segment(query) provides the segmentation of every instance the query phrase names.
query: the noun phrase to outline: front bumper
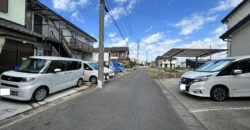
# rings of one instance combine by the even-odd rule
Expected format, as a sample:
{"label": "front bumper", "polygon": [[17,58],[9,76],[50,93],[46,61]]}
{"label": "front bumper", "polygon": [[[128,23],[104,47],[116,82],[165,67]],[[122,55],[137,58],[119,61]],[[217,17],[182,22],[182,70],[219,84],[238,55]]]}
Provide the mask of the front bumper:
{"label": "front bumper", "polygon": [[[205,82],[196,82],[191,84],[187,84],[179,83],[180,92],[181,91],[183,91],[192,95],[202,97],[210,97],[210,93],[209,92],[206,88],[205,86]],[[185,85],[185,89],[183,88]]]}
{"label": "front bumper", "polygon": [[[6,96],[0,95],[0,97],[11,99],[23,101],[27,101],[31,99],[34,89],[35,88],[34,85],[25,83],[16,82],[12,82],[0,80],[0,89],[10,89],[10,95],[4,95]],[[10,87],[12,86],[17,86],[19,87]],[[11,86],[9,86],[10,84]]]}

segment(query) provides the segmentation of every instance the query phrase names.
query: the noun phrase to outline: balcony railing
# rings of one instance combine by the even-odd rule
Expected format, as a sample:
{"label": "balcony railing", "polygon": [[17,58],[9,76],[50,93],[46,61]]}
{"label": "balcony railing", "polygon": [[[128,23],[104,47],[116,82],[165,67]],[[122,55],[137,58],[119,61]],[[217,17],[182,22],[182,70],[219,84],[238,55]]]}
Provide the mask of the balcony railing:
{"label": "balcony railing", "polygon": [[70,46],[72,49],[84,52],[92,53],[93,51],[93,45],[90,45],[86,43],[76,39],[71,38],[70,42]]}

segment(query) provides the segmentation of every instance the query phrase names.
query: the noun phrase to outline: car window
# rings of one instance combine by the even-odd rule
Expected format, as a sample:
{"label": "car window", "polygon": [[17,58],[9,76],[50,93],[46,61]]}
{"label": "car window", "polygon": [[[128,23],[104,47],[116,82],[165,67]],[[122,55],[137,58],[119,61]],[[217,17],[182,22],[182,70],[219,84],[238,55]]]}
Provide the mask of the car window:
{"label": "car window", "polygon": [[93,70],[89,65],[84,63],[84,70]]}
{"label": "car window", "polygon": [[55,68],[56,70],[58,68],[62,70],[63,71],[67,71],[67,61],[61,61],[55,60],[57,61],[52,61],[47,71],[47,73],[53,73]]}
{"label": "car window", "polygon": [[238,63],[236,62],[231,64],[230,65],[221,71],[218,75],[219,76],[233,75],[233,69],[234,71],[237,67],[238,69]]}
{"label": "car window", "polygon": [[250,60],[245,60],[240,62],[239,63],[239,69],[242,70],[242,73],[250,73]]}
{"label": "car window", "polygon": [[68,62],[67,66],[68,64],[67,70],[77,70],[81,68],[81,63],[76,61],[68,61]]}

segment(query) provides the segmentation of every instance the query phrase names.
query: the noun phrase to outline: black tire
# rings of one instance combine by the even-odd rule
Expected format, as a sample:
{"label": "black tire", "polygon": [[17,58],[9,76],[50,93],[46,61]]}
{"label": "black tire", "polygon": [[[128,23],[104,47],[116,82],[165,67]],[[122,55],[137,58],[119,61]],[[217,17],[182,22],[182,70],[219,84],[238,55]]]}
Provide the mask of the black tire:
{"label": "black tire", "polygon": [[76,86],[79,87],[81,87],[83,84],[83,80],[81,79],[79,79]]}
{"label": "black tire", "polygon": [[213,87],[210,93],[211,99],[215,101],[225,101],[228,97],[228,95],[229,93],[227,88],[222,86],[217,86],[219,87]]}
{"label": "black tire", "polygon": [[47,97],[48,93],[48,89],[45,87],[40,87],[38,88],[33,92],[32,97],[32,102],[37,102],[42,101]]}
{"label": "black tire", "polygon": [[97,77],[93,76],[90,78],[91,85],[92,84],[97,84]]}

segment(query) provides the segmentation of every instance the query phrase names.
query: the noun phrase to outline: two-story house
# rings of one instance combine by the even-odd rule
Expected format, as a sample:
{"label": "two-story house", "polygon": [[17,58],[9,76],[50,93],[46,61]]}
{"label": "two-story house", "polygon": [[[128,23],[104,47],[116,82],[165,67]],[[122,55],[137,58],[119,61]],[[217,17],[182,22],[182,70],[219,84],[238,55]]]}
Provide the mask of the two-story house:
{"label": "two-story house", "polygon": [[32,55],[59,56],[76,58],[86,60],[90,60],[92,56],[93,48],[93,42],[96,42],[96,39],[91,36],[67,20],[38,1],[36,0],[1,0],[0,3],[0,62],[0,74],[4,71],[13,69],[21,64],[23,60]]}
{"label": "two-story house", "polygon": [[[129,64],[130,59],[129,58],[129,48],[127,47],[105,47],[104,50],[104,60],[107,61],[115,61],[120,62],[125,64]],[[93,53],[93,61],[98,61],[99,49],[100,48],[96,48],[94,49],[95,51]]]}
{"label": "two-story house", "polygon": [[157,56],[155,60],[156,64],[156,68],[157,67],[172,68],[170,67],[174,68],[179,66],[178,65],[177,58],[173,57],[172,58],[167,56]]}
{"label": "two-story house", "polygon": [[110,59],[111,61],[115,61],[120,62],[125,64],[129,64],[130,59],[129,56],[129,48],[127,47],[110,47],[112,48],[107,48],[110,53]]}
{"label": "two-story house", "polygon": [[240,4],[227,15],[222,21],[222,23],[227,24],[228,29],[224,34],[219,37],[222,39],[228,42],[228,46],[227,44],[228,50],[228,55],[229,57],[233,56],[237,56],[250,55],[250,50],[249,52],[250,46],[250,42],[249,44],[250,38],[250,0],[243,0]]}

